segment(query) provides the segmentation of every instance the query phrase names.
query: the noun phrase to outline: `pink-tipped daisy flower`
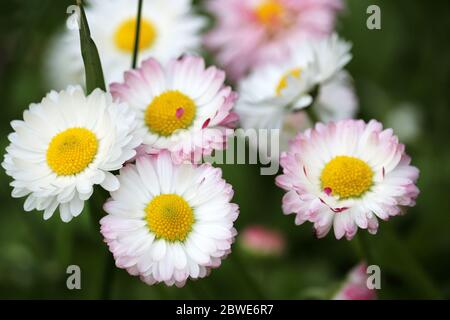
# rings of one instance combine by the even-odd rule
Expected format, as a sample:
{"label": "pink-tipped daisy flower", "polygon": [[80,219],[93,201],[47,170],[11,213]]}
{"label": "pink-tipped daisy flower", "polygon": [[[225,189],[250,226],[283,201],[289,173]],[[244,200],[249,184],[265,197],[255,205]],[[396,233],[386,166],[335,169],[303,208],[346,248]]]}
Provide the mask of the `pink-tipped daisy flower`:
{"label": "pink-tipped daisy flower", "polygon": [[200,57],[187,55],[170,61],[167,65],[163,66],[157,61],[151,58],[143,62],[140,68],[125,72],[123,83],[113,83],[110,87],[113,97],[120,101],[127,102],[137,113],[140,127],[145,128],[147,132],[143,142],[148,152],[163,150],[169,150],[176,161],[190,160],[194,156],[210,155],[213,150],[226,148],[227,137],[231,135],[238,116],[232,111],[237,95],[230,87],[224,85],[225,73],[213,66],[206,68],[204,60]]}
{"label": "pink-tipped daisy flower", "polygon": [[120,188],[112,193],[104,208],[108,215],[101,219],[101,232],[116,262],[117,267],[126,269],[131,275],[139,275],[142,280],[150,285],[163,282],[167,285],[183,286],[188,278],[195,279],[202,278],[209,274],[210,269],[219,267],[222,261],[230,252],[236,233],[233,224],[239,213],[238,206],[230,202],[233,196],[233,189],[222,177],[221,169],[215,168],[208,164],[197,165],[193,164],[174,164],[167,150],[155,155],[149,155],[138,158],[135,164],[129,164],[124,167],[117,178],[121,183]]}
{"label": "pink-tipped daisy flower", "polygon": [[382,124],[374,120],[367,123],[361,120],[343,120],[325,125],[319,122],[315,127],[297,135],[290,144],[289,151],[282,154],[280,162],[284,173],[276,178],[277,185],[287,191],[283,199],[282,209],[285,214],[296,214],[295,224],[299,225],[307,221],[313,222],[318,238],[324,237],[333,226],[335,238],[340,239],[344,236],[348,239],[353,238],[359,228],[366,229],[374,235],[378,228],[378,219],[387,220],[392,216],[401,214],[403,208],[415,206],[415,200],[419,193],[416,183],[419,173],[418,169],[410,165],[411,159],[405,152],[405,146],[398,141],[391,128],[383,130]]}
{"label": "pink-tipped daisy flower", "polygon": [[311,39],[320,38],[328,35],[333,31],[336,12],[342,8],[341,0],[214,0],[209,3],[209,10],[215,15],[217,20],[216,25],[206,36],[205,41],[206,46],[217,53],[216,59],[224,66],[232,79],[237,80],[256,66],[283,60],[286,56],[289,45]]}

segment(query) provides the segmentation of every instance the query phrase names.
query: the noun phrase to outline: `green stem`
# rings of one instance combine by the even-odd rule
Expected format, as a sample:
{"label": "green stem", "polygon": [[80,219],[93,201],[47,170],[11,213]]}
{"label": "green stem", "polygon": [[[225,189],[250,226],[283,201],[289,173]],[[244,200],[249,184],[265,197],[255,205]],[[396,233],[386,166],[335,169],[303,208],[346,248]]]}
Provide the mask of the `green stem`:
{"label": "green stem", "polygon": [[[309,118],[313,126],[316,122],[320,122],[320,120],[317,115],[315,111],[314,106],[318,96],[320,88],[317,84],[310,92],[310,96],[312,97],[312,101],[310,105],[307,107],[303,109],[293,110],[294,113],[298,112],[305,111]],[[287,109],[292,108],[293,103],[290,103],[290,104],[286,106]]]}
{"label": "green stem", "polygon": [[[115,264],[113,258],[108,251],[103,259],[104,266],[102,270],[103,275],[102,280],[100,291],[100,299],[106,300],[111,299],[112,295],[112,289],[114,278],[114,274]],[[103,209],[103,205],[108,196],[105,190],[98,188],[91,197],[89,201],[90,209],[90,215],[92,224],[96,232],[98,232],[99,226],[99,221],[104,215]]]}
{"label": "green stem", "polygon": [[113,289],[114,275],[115,263],[112,255],[108,252],[107,251],[104,261],[103,275],[101,291],[101,299],[104,300],[110,300],[112,297]]}
{"label": "green stem", "polygon": [[355,244],[357,253],[362,261],[366,262],[368,266],[374,263],[373,253],[370,246],[369,241],[367,238],[367,234],[363,234],[362,232],[358,232],[355,237]]}
{"label": "green stem", "polygon": [[312,105],[304,109],[309,118],[311,122],[311,123],[313,127],[315,123],[320,122],[320,120],[316,114],[313,107],[313,103]]}
{"label": "green stem", "polygon": [[138,5],[137,15],[136,24],[135,38],[134,45],[133,56],[132,65],[132,69],[135,69],[137,65],[139,46],[140,37],[141,17],[143,0],[139,0]]}

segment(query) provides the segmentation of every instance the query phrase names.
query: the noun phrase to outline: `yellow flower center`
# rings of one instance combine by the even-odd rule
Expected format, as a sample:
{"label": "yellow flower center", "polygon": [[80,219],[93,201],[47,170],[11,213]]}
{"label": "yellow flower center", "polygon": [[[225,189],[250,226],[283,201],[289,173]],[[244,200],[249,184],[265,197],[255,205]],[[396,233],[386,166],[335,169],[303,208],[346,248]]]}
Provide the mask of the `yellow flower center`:
{"label": "yellow flower center", "polygon": [[[136,23],[137,23],[135,18],[131,18],[126,20],[120,24],[115,33],[114,38],[116,46],[121,50],[129,53],[133,52],[135,39]],[[139,50],[151,48],[150,47],[154,44],[157,34],[155,26],[153,25],[151,21],[145,19],[141,19],[140,33],[139,46]]]}
{"label": "yellow flower center", "polygon": [[281,96],[282,90],[286,88],[288,84],[288,79],[289,77],[300,78],[301,74],[301,68],[295,68],[288,72],[283,75],[278,84],[276,88],[276,92],[277,96]]}
{"label": "yellow flower center", "polygon": [[194,217],[192,208],[189,205],[181,196],[174,194],[163,194],[153,198],[145,209],[148,228],[155,234],[157,239],[161,238],[171,242],[176,241],[184,241],[187,237],[191,230],[194,222]]}
{"label": "yellow flower center", "polygon": [[347,198],[358,197],[365,193],[372,185],[373,172],[367,163],[357,158],[348,156],[337,156],[327,163],[324,168],[320,177],[322,185],[322,188],[341,198]]}
{"label": "yellow flower center", "polygon": [[255,12],[257,18],[261,23],[265,25],[269,25],[273,23],[276,23],[282,20],[285,14],[285,10],[283,6],[279,2],[275,0],[266,0],[260,4],[256,7]]}
{"label": "yellow flower center", "polygon": [[178,129],[185,129],[189,127],[194,119],[196,111],[196,107],[193,100],[179,91],[176,90],[172,91],[168,91],[154,98],[147,108],[145,114],[145,122],[149,129],[153,132],[163,136],[169,136]]}
{"label": "yellow flower center", "polygon": [[94,133],[87,129],[83,128],[70,128],[60,133],[53,137],[49,145],[46,156],[47,162],[50,168],[59,176],[66,176],[78,174],[88,167],[88,166],[94,159],[97,153],[98,147],[98,141]]}

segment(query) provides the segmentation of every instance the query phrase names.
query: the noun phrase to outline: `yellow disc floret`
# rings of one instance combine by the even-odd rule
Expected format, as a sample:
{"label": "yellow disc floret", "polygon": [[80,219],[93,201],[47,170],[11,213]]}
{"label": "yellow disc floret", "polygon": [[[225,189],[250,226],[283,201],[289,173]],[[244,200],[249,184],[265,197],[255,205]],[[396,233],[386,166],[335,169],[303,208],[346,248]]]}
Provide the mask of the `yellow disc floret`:
{"label": "yellow disc floret", "polygon": [[163,136],[169,136],[178,129],[185,129],[190,126],[195,116],[196,108],[194,101],[179,91],[175,90],[173,91],[168,91],[154,98],[147,108],[145,114],[145,122],[149,129],[151,131]]}
{"label": "yellow disc floret", "polygon": [[256,7],[255,12],[257,19],[263,24],[268,25],[272,23],[276,23],[281,20],[285,13],[285,9],[278,1],[274,0],[267,0],[264,1]]}
{"label": "yellow disc floret", "polygon": [[328,189],[333,195],[337,195],[341,198],[349,198],[358,197],[365,193],[372,185],[373,172],[367,163],[357,158],[348,156],[337,156],[327,163],[324,168],[320,177],[323,189]]}
{"label": "yellow disc floret", "polygon": [[153,198],[145,209],[148,228],[155,234],[156,238],[161,238],[168,241],[184,241],[187,237],[191,230],[194,222],[194,217],[192,208],[189,205],[181,196],[174,194],[163,194]]}
{"label": "yellow disc floret", "polygon": [[87,129],[83,128],[70,128],[60,133],[53,137],[48,147],[46,155],[47,162],[52,171],[61,176],[66,176],[78,174],[88,167],[88,166],[94,159],[97,153],[98,147],[98,141],[94,133]]}
{"label": "yellow disc floret", "polygon": [[301,68],[295,68],[283,75],[283,76],[280,80],[276,88],[276,92],[277,96],[280,96],[282,92],[283,89],[287,87],[288,83],[288,77],[300,78],[301,74]]}
{"label": "yellow disc floret", "polygon": [[[121,23],[115,32],[114,36],[114,40],[116,47],[125,52],[129,53],[133,52],[135,39],[136,27],[136,23],[137,23],[135,18],[131,18]],[[140,50],[144,49],[148,49],[154,44],[157,34],[156,29],[152,23],[152,22],[146,19],[142,19],[140,27],[139,48]]]}

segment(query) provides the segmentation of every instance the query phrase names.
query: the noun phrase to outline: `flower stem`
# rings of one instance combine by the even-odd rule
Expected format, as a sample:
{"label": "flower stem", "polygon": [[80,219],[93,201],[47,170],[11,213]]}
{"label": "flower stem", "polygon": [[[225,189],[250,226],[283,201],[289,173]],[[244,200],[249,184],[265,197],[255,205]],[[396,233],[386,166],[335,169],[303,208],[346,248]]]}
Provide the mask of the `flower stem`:
{"label": "flower stem", "polygon": [[320,121],[316,114],[314,110],[313,105],[309,106],[310,107],[305,108],[306,114],[307,114],[312,126],[313,128],[315,124],[315,123],[320,122]]}
{"label": "flower stem", "polygon": [[[104,255],[103,262],[104,265],[102,271],[103,273],[102,282],[100,290],[100,299],[106,300],[107,299],[111,299],[112,293],[112,287],[114,279],[114,270],[115,264],[111,255],[108,251],[105,257]],[[90,213],[91,221],[94,228],[96,232],[98,232],[99,226],[99,221],[103,216],[103,204],[107,197],[107,193],[102,189],[98,188],[91,197],[89,201]]]}
{"label": "flower stem", "polygon": [[[316,102],[319,92],[320,88],[317,84],[310,92],[311,98],[312,96],[312,101],[310,105],[308,107],[296,110],[293,111],[293,113],[304,111],[305,111],[313,127],[315,123],[320,122],[320,119],[319,119],[315,110],[314,106]],[[291,103],[285,107],[289,109],[293,107],[293,103]]]}
{"label": "flower stem", "polygon": [[138,6],[136,22],[136,26],[135,37],[133,55],[132,65],[132,69],[135,69],[137,65],[139,46],[140,37],[141,17],[143,0],[139,0],[138,2]]}
{"label": "flower stem", "polygon": [[115,264],[114,260],[112,256],[108,251],[104,259],[103,277],[102,282],[101,293],[100,298],[103,300],[108,300],[112,298],[114,275],[114,270]]}
{"label": "flower stem", "polygon": [[355,237],[355,240],[356,250],[361,260],[367,263],[367,265],[370,265],[374,263],[373,255],[371,249],[369,242],[367,238],[367,235],[362,233],[363,232],[358,232]]}

